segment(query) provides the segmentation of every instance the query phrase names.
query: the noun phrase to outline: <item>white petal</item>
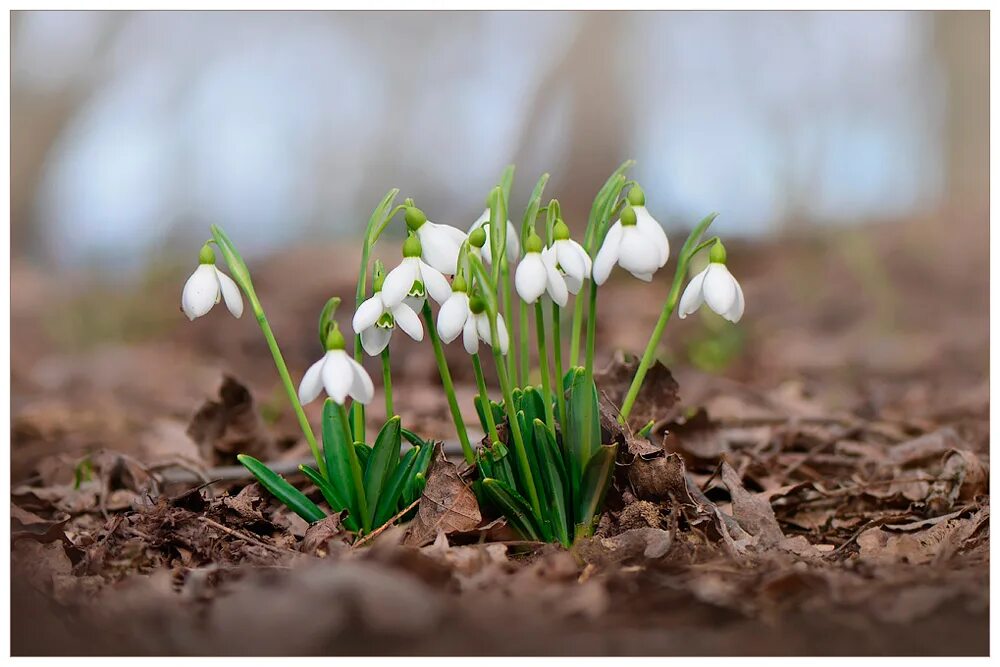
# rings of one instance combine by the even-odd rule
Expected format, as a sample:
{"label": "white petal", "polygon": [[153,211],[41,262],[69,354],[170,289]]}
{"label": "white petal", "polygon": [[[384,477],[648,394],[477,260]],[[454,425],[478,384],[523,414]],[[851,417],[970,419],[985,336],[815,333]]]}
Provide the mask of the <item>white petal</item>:
{"label": "white petal", "polygon": [[574,277],[570,275],[566,275],[565,278],[567,289],[570,293],[575,295],[579,293],[583,283],[583,280]]}
{"label": "white petal", "polygon": [[232,278],[216,268],[216,274],[221,290],[222,295],[228,309],[234,317],[240,318],[242,314],[244,306],[240,290]]}
{"label": "white petal", "polygon": [[669,258],[669,242],[662,225],[652,217],[644,206],[633,207],[637,220],[637,227],[649,238],[651,243],[655,246],[659,254],[659,267],[664,266]]}
{"label": "white petal", "polygon": [[438,314],[437,325],[438,334],[445,343],[450,343],[461,333],[469,316],[468,295],[464,292],[453,292],[451,296],[444,302]]}
{"label": "white petal", "polygon": [[383,305],[390,308],[402,302],[410,290],[414,282],[419,277],[419,259],[415,257],[406,258],[386,275],[380,295]]}
{"label": "white petal", "polygon": [[593,264],[593,279],[597,285],[602,285],[608,278],[613,267],[619,258],[623,228],[620,221],[616,221],[606,235]]}
{"label": "white petal", "polygon": [[721,315],[725,315],[733,306],[737,298],[737,293],[734,280],[725,265],[718,263],[710,263],[704,282],[703,293],[706,304],[714,311]]}
{"label": "white petal", "polygon": [[653,275],[652,273],[633,273],[632,275],[636,278],[647,283],[652,281]]}
{"label": "white petal", "polygon": [[518,233],[512,222],[508,220],[507,225],[506,252],[508,263],[512,264],[517,261],[517,260],[520,255],[520,246],[518,237]]}
{"label": "white petal", "polygon": [[182,311],[192,320],[206,314],[219,299],[220,295],[220,283],[216,274],[217,268],[211,264],[200,264],[185,283],[182,292]]}
{"label": "white petal", "polygon": [[325,354],[322,358],[309,367],[300,383],[298,394],[300,403],[303,405],[310,403],[319,395],[323,387],[321,373],[326,358]]}
{"label": "white petal", "polygon": [[589,275],[589,258],[580,246],[570,239],[556,241],[551,248],[554,252],[558,263],[563,272],[568,276],[581,280]]}
{"label": "white petal", "polygon": [[423,328],[420,320],[416,313],[408,306],[403,302],[392,309],[392,313],[396,325],[415,341],[421,341],[423,338]]}
{"label": "white petal", "polygon": [[743,292],[739,282],[733,277],[733,283],[736,289],[737,294],[737,298],[734,304],[727,313],[722,316],[734,323],[736,323],[741,319],[744,312],[745,304]]}
{"label": "white petal", "polygon": [[344,350],[329,350],[326,355],[326,360],[322,369],[322,379],[323,385],[329,397],[339,404],[344,403],[354,380],[354,373],[351,365],[352,361]]}
{"label": "white petal", "polygon": [[363,366],[345,354],[351,372],[351,384],[349,392],[353,399],[359,403],[366,404],[370,402],[374,395],[374,387],[370,376]]}
{"label": "white petal", "polygon": [[660,252],[655,244],[651,242],[648,236],[636,226],[631,226],[623,230],[618,263],[623,268],[637,276],[654,273],[660,266]]}
{"label": "white petal", "polygon": [[565,280],[562,275],[556,267],[556,253],[551,249],[547,249],[543,254],[543,262],[546,272],[546,288],[550,297],[555,303],[561,307],[565,306],[568,300],[568,290]]}
{"label": "white petal", "polygon": [[492,334],[489,319],[485,312],[474,316],[477,331],[480,339],[492,346]]}
{"label": "white petal", "polygon": [[534,303],[544,293],[546,286],[546,270],[540,253],[528,252],[515,271],[515,285],[518,295],[527,303]]}
{"label": "white petal", "polygon": [[360,335],[363,349],[370,356],[379,356],[389,343],[392,333],[392,328],[387,328],[372,326],[362,330]]}
{"label": "white petal", "polygon": [[363,302],[356,311],[352,320],[352,329],[358,333],[373,326],[386,310],[382,301],[381,292],[377,292],[371,297]]}
{"label": "white petal", "polygon": [[473,222],[469,229],[469,233],[482,226],[489,220],[490,216],[490,209],[486,208],[482,214]]}
{"label": "white petal", "polygon": [[467,352],[471,355],[477,353],[478,349],[479,336],[477,331],[476,316],[469,316],[466,321],[463,327],[463,344]]}
{"label": "white petal", "polygon": [[403,303],[410,307],[415,313],[421,313],[426,299],[425,297],[420,297],[408,295],[404,298]]}
{"label": "white petal", "polygon": [[422,260],[444,274],[452,275],[456,272],[457,262],[460,246],[465,241],[466,234],[457,228],[447,225],[441,225],[427,221],[416,231],[422,246]]}
{"label": "white petal", "polygon": [[499,340],[499,349],[502,354],[506,355],[509,348],[509,333],[502,315],[498,313],[497,318],[497,333]]}
{"label": "white petal", "polygon": [[690,314],[694,313],[703,304],[703,285],[708,269],[707,267],[693,277],[686,287],[679,302],[678,313],[679,318],[684,319]]}
{"label": "white petal", "polygon": [[451,287],[447,280],[441,272],[431,265],[420,260],[420,274],[427,294],[438,303],[440,304],[447,300],[451,293]]}

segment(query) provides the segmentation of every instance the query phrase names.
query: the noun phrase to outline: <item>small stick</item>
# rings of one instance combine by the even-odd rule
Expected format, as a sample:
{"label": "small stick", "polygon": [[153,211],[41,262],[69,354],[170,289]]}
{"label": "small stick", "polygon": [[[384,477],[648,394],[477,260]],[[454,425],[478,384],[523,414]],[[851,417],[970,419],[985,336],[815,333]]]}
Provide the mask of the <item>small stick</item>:
{"label": "small stick", "polygon": [[353,544],[351,548],[357,548],[370,541],[390,527],[393,523],[419,504],[420,497],[407,507],[391,518],[384,524]]}
{"label": "small stick", "polygon": [[199,516],[198,518],[209,525],[226,533],[232,536],[265,548],[275,554],[283,554],[284,552],[276,547],[268,544],[258,539],[235,530],[221,524],[205,516]]}

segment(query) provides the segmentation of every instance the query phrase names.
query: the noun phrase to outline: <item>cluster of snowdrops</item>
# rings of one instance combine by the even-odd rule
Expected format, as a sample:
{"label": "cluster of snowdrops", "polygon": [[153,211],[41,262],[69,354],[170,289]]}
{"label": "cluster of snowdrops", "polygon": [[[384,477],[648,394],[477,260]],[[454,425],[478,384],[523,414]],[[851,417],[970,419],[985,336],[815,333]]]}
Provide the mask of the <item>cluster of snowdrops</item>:
{"label": "cluster of snowdrops", "polygon": [[[417,342],[429,337],[466,463],[476,468],[472,487],[481,503],[494,507],[523,538],[568,544],[593,532],[613,473],[617,444],[602,442],[598,396],[593,377],[596,312],[599,290],[617,266],[646,283],[667,263],[671,253],[664,229],[647,210],[643,189],[625,176],[631,160],[612,173],[593,201],[582,243],[573,240],[556,199],[541,204],[548,174],[538,179],[518,227],[507,218],[514,167],[508,167],[488,197],[485,212],[466,230],[433,222],[410,199],[393,206],[399,191],[391,190],[373,211],[366,226],[355,301],[353,355],[333,315],[342,300],[331,297],[319,316],[318,336],[324,352],[295,387],[243,260],[228,236],[217,226],[199,254],[200,265],[183,287],[182,310],[192,320],[223,299],[233,316],[241,317],[246,296],[263,333],[316,464],[299,467],[348,529],[360,537],[413,514],[423,491],[435,446],[403,427],[393,410],[390,339],[397,328]],[[685,318],[703,305],[735,323],[745,310],[742,289],[726,267],[726,251],[717,236],[703,240],[715,213],[697,223],[679,252],[671,288],[618,415],[624,426],[672,313]],[[474,403],[485,438],[477,447],[472,446],[442,346],[460,338],[471,361],[479,390]],[[272,494],[309,522],[322,520],[328,513],[257,459],[241,454],[239,459]],[[380,357],[387,419],[372,444],[366,443],[365,407],[375,396],[374,382],[361,364],[364,354]],[[370,253],[392,222],[401,220],[407,229],[400,263],[389,271]],[[326,391],[319,445],[302,407]],[[499,393],[491,395],[480,355],[485,348],[495,367]],[[707,249],[709,264],[683,287],[691,260]],[[216,250],[226,262],[231,277],[216,267]],[[569,329],[569,356],[563,359],[564,327]],[[516,307],[518,330],[512,327]]]}

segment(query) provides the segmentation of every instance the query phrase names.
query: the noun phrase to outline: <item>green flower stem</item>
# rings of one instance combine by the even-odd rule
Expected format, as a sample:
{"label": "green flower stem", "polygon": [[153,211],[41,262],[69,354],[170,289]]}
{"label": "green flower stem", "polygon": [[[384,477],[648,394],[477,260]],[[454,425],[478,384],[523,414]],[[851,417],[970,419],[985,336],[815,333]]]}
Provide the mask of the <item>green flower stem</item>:
{"label": "green flower stem", "polygon": [[637,369],[622,405],[619,417],[620,423],[625,424],[643,383],[645,376],[654,360],[655,354],[667,323],[675,309],[686,274],[689,262],[697,252],[704,248],[708,244],[695,245],[714,220],[717,214],[713,213],[700,221],[687,238],[680,252],[671,289]]}
{"label": "green flower stem", "polygon": [[473,366],[475,373],[477,385],[483,410],[487,423],[491,444],[499,442],[499,437],[491,405],[479,355],[478,353],[472,355]]}
{"label": "green flower stem", "polygon": [[[364,302],[366,294],[367,275],[370,256],[371,244],[368,238],[366,238],[362,251],[356,295],[355,310]],[[359,404],[353,411],[355,421],[354,426],[354,433],[365,434],[365,410],[363,405]],[[354,359],[359,363],[363,363],[363,351],[360,332],[356,332],[354,339]]]}
{"label": "green flower stem", "polygon": [[391,419],[394,415],[391,373],[389,348],[386,346],[381,355],[386,414],[386,420]]}
{"label": "green flower stem", "polygon": [[554,301],[552,304],[552,318],[553,340],[552,344],[554,357],[555,373],[555,390],[559,415],[559,422],[562,428],[566,429],[566,414],[565,393],[563,390],[563,375],[561,329],[561,309]]}
{"label": "green flower stem", "polygon": [[[506,370],[506,362],[500,350],[498,345],[491,346],[498,376],[504,397],[504,407],[520,468],[524,471],[524,476],[531,505],[536,517],[543,517],[536,487],[519,423],[515,412],[512,388]],[[498,341],[498,330],[496,318],[490,316],[491,340]]]}
{"label": "green flower stem", "polygon": [[551,398],[550,379],[545,331],[544,313],[541,297],[535,303],[535,317],[539,364],[546,424],[554,436],[556,432]]}
{"label": "green flower stem", "polygon": [[426,299],[421,310],[433,348],[441,379],[443,388],[447,399],[458,437],[460,441],[466,461],[470,464],[475,464],[475,454],[470,443],[464,421],[455,394],[454,387],[441,342],[436,329],[429,303]]}
{"label": "green flower stem", "polygon": [[596,329],[597,298],[598,286],[593,280],[590,284],[588,307],[586,359],[585,369],[588,380],[593,381],[593,368],[595,351]]}
{"label": "green flower stem", "polygon": [[524,301],[519,299],[519,340],[518,340],[520,364],[520,377],[523,383],[527,383],[530,372],[529,311],[528,306]]}
{"label": "green flower stem", "polygon": [[[513,303],[512,290],[512,282],[510,279],[509,265],[504,252],[504,256],[501,262],[501,281],[503,289],[503,312],[509,340],[514,341],[511,305]],[[514,380],[516,385],[518,382],[518,369],[516,355],[510,353],[507,358],[509,376]],[[520,378],[520,383],[527,384],[527,376]]]}
{"label": "green flower stem", "polygon": [[[572,322],[569,361],[571,367],[577,366],[579,357],[580,339],[582,330],[583,314],[583,301],[578,295],[574,300],[574,309]],[[584,288],[592,282],[588,278],[581,289],[582,294]]]}
{"label": "green flower stem", "polygon": [[347,457],[353,483],[358,502],[358,510],[361,516],[362,527],[366,533],[372,531],[371,519],[363,481],[363,474],[349,425],[348,414],[343,404],[336,404],[340,414],[340,422],[343,426],[345,441],[347,445]]}

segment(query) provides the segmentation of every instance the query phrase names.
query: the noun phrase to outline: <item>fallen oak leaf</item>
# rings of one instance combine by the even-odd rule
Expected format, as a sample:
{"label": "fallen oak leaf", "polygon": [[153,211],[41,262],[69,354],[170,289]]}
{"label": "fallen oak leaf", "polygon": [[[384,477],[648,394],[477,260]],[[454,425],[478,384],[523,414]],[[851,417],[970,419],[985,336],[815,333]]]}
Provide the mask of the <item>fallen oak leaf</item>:
{"label": "fallen oak leaf", "polygon": [[264,461],[271,460],[277,454],[274,440],[266,430],[255,406],[253,398],[248,388],[231,376],[226,375],[219,390],[219,400],[206,400],[193,417],[187,428],[187,435],[200,446],[203,458],[213,464],[236,463],[236,454],[245,453]]}
{"label": "fallen oak leaf", "polygon": [[409,532],[404,540],[404,545],[421,546],[434,540],[439,532],[449,533],[471,531],[481,523],[482,517],[474,492],[461,480],[457,467],[446,459],[442,445],[438,442],[427,476],[427,481],[422,494],[416,517],[411,523]]}

